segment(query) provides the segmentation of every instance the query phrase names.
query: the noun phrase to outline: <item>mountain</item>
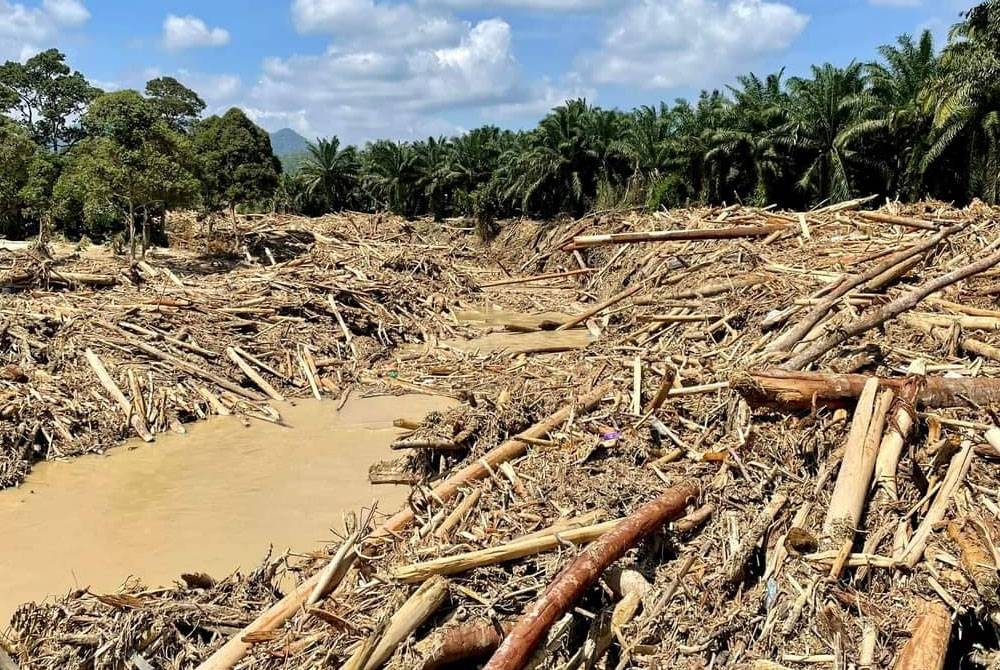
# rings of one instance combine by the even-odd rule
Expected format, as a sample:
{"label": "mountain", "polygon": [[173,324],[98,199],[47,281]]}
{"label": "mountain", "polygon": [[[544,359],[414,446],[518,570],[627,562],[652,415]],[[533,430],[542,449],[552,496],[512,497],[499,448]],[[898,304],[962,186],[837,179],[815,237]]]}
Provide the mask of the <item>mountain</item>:
{"label": "mountain", "polygon": [[270,138],[273,152],[282,162],[283,169],[287,172],[294,172],[306,151],[308,140],[290,128],[284,128],[270,134]]}

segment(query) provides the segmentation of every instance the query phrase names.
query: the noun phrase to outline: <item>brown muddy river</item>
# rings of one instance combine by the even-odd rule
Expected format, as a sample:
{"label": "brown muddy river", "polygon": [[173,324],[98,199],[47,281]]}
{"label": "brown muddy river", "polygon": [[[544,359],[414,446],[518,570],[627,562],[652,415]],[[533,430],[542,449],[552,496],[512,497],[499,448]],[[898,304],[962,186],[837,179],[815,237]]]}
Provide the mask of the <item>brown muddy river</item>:
{"label": "brown muddy river", "polygon": [[405,487],[372,487],[366,478],[369,465],[393,454],[388,445],[401,432],[391,426],[395,418],[421,419],[428,411],[447,409],[453,401],[440,397],[414,395],[399,397],[384,396],[351,400],[338,414],[332,401],[305,400],[279,409],[288,428],[257,421],[247,428],[236,417],[220,417],[189,426],[187,435],[159,435],[155,444],[131,443],[98,456],[38,464],[21,488],[0,491],[0,629],[4,628],[15,608],[24,601],[37,601],[87,585],[95,592],[112,592],[132,575],[148,586],[170,585],[182,572],[205,572],[219,579],[238,569],[253,569],[271,544],[275,550],[309,551],[332,537],[329,529],[342,526],[343,513],[368,506],[377,498],[381,511],[394,512],[405,500]]}

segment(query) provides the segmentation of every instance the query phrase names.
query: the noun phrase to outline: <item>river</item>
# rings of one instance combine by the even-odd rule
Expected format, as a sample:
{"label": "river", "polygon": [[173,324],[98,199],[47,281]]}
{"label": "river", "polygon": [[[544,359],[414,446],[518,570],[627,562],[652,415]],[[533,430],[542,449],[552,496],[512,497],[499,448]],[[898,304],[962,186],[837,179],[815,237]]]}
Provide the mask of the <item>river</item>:
{"label": "river", "polygon": [[86,586],[99,593],[114,591],[131,575],[149,586],[168,586],[184,572],[205,572],[218,579],[237,569],[252,570],[271,544],[275,550],[311,551],[332,537],[330,529],[342,527],[343,514],[378,501],[381,511],[394,512],[405,500],[406,487],[371,487],[366,476],[370,465],[393,454],[388,445],[401,432],[391,426],[395,418],[420,419],[429,411],[446,409],[453,401],[440,397],[414,395],[399,397],[383,396],[350,400],[339,413],[331,401],[306,400],[279,408],[287,428],[255,420],[249,428],[234,417],[219,417],[188,426],[188,435],[160,435],[152,445],[133,440],[102,455],[38,464],[21,487],[0,491],[0,621],[6,623],[19,603],[40,600]]}

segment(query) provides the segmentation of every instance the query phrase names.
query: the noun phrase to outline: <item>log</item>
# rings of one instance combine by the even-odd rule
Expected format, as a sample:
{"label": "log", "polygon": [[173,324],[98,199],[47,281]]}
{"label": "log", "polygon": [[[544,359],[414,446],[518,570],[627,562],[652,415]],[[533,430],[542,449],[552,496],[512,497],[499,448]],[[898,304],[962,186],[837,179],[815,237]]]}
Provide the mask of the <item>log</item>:
{"label": "log", "polygon": [[921,284],[871,313],[836,328],[785,362],[782,367],[789,370],[800,370],[849,339],[859,335],[913,308],[928,296],[944,288],[982,272],[1000,263],[1000,250],[983,258]]}
{"label": "log", "polygon": [[923,384],[926,366],[922,359],[911,363],[908,371],[909,377],[902,385],[892,419],[879,447],[875,468],[875,485],[883,488],[894,501],[897,497],[896,472],[904,444],[914,423],[914,413],[913,406],[920,389]]}
{"label": "log", "polygon": [[952,625],[948,608],[939,602],[920,601],[914,604],[913,609],[919,612],[911,625],[911,636],[900,653],[894,666],[894,670],[943,670],[951,635]]}
{"label": "log", "polygon": [[637,282],[635,285],[590,308],[582,313],[573,317],[555,329],[558,331],[568,330],[585,321],[589,318],[639,292],[645,285],[641,282]]}
{"label": "log", "polygon": [[711,229],[689,229],[637,232],[579,236],[573,238],[571,244],[564,246],[564,250],[568,251],[599,246],[643,242],[658,242],[765,237],[775,232],[792,228],[788,223],[715,228]]}
{"label": "log", "polygon": [[536,647],[548,630],[602,574],[604,570],[631,548],[670,520],[682,514],[689,501],[699,494],[699,483],[689,480],[670,488],[654,500],[642,506],[583,552],[559,574],[542,595],[521,617],[483,670],[521,670],[531,657]]}
{"label": "log", "polygon": [[789,351],[807,335],[826,315],[836,302],[853,289],[867,282],[878,282],[881,286],[906,271],[910,260],[937,246],[943,239],[962,227],[957,226],[945,230],[936,235],[896,253],[864,272],[847,276],[837,282],[809,312],[769,347],[768,351]]}
{"label": "log", "polygon": [[141,438],[146,442],[152,442],[154,438],[146,423],[145,417],[134,411],[133,406],[124,393],[108,372],[98,355],[88,348],[85,352],[86,359],[102,385],[120,407],[126,418]]}
{"label": "log", "polygon": [[441,577],[433,577],[422,584],[392,616],[375,645],[365,644],[342,666],[342,670],[375,670],[383,665],[392,655],[398,646],[432,614],[440,607],[448,596],[449,584],[447,580]]}
{"label": "log", "polygon": [[467,664],[494,652],[502,641],[501,632],[506,635],[513,626],[513,622],[500,622],[496,624],[491,620],[476,619],[440,629],[415,645],[415,649],[421,658],[421,670],[435,670],[463,662]]}
{"label": "log", "polygon": [[866,220],[917,229],[935,231],[939,230],[940,226],[933,223],[911,217],[899,216],[880,212],[870,211],[859,211],[856,216]]}
{"label": "log", "polygon": [[588,268],[562,272],[554,272],[541,274],[528,277],[518,278],[514,278],[492,282],[484,283],[479,285],[479,289],[527,283],[532,283],[545,280],[568,277],[595,272],[593,269]]}
{"label": "log", "polygon": [[[248,635],[274,630],[283,624],[299,610],[314,588],[321,575],[318,571],[261,614],[198,666],[196,670],[231,670],[248,652],[251,645],[242,639]],[[463,485],[488,477],[491,471],[501,463],[522,456],[527,450],[527,443],[514,438],[496,447],[477,461],[466,466],[435,487],[432,492],[432,497],[444,502],[455,496]],[[588,411],[597,405],[614,386],[609,383],[595,389],[521,433],[520,437],[539,438],[558,427],[578,411]],[[392,538],[415,520],[415,511],[406,507],[390,518],[369,537]]]}
{"label": "log", "polygon": [[878,379],[873,377],[867,381],[857,403],[843,457],[822,530],[839,547],[852,540],[860,520],[874,468],[877,447],[884,425],[885,414],[892,399],[892,390],[884,391],[880,396]]}
{"label": "log", "polygon": [[[752,408],[766,407],[783,410],[804,410],[814,406],[835,407],[848,407],[853,405],[869,377],[865,375],[790,371],[773,368],[758,372],[737,372],[731,377],[730,385],[745,398]],[[968,407],[967,399],[986,407],[1000,405],[1000,379],[988,378],[961,378],[927,377],[926,382],[916,393],[916,405],[928,408]],[[908,379],[879,377],[879,386],[901,393]]]}

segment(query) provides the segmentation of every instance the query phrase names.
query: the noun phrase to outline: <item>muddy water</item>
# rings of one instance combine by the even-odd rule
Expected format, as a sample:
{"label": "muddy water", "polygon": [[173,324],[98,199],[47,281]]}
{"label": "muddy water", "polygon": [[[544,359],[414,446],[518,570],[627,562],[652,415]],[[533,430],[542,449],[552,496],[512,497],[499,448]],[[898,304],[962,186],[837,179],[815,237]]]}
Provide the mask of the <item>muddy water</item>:
{"label": "muddy water", "polygon": [[389,445],[399,431],[391,427],[394,418],[421,419],[428,411],[446,409],[451,400],[429,396],[381,397],[352,400],[338,414],[332,402],[304,401],[280,409],[288,428],[255,421],[249,428],[233,417],[222,417],[191,426],[187,435],[161,435],[154,444],[132,443],[103,455],[39,464],[21,487],[0,492],[0,630],[18,605],[89,585],[94,592],[111,592],[132,575],[151,586],[170,585],[182,572],[206,572],[219,579],[237,568],[252,569],[269,546],[306,552],[331,536],[329,528],[341,526],[342,513],[369,505],[377,498],[382,511],[394,512],[404,500],[405,487],[369,486],[366,473],[371,464],[392,454]]}

